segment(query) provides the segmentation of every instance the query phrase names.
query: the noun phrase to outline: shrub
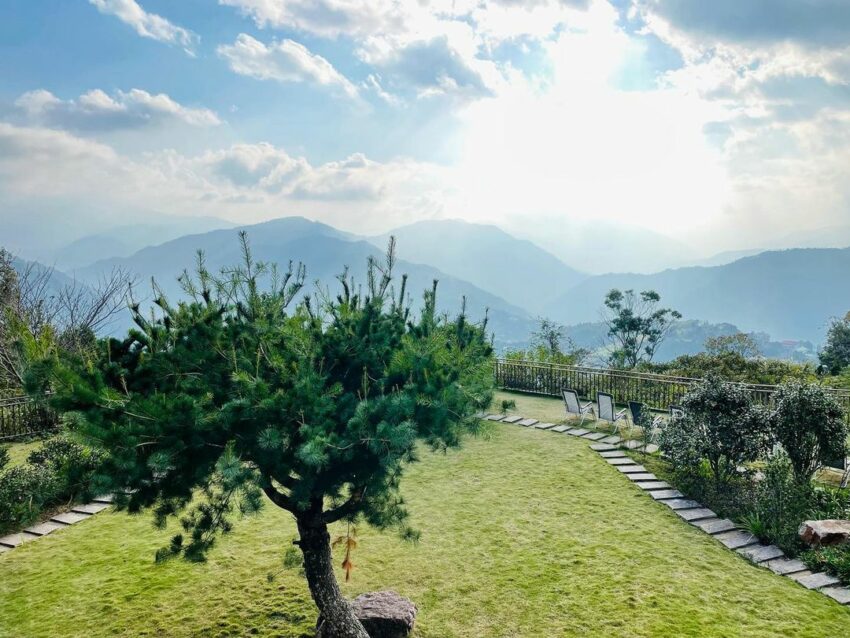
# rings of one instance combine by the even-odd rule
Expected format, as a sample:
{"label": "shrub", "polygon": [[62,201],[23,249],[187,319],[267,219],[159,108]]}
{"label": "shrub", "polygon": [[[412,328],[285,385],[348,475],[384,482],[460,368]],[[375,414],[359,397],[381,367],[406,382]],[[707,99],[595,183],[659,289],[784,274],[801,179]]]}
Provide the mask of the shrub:
{"label": "shrub", "polygon": [[10,460],[9,450],[8,446],[0,446],[0,472],[9,464]]}
{"label": "shrub", "polygon": [[89,486],[93,475],[100,466],[103,460],[103,454],[95,449],[80,444],[64,436],[57,436],[48,440],[38,449],[31,452],[28,458],[28,463],[46,467],[56,476],[63,498],[69,499],[92,496],[89,490]]}
{"label": "shrub", "polygon": [[819,385],[796,382],[788,382],[779,387],[774,397],[776,408],[771,419],[773,433],[788,455],[797,480],[803,482],[808,482],[826,461],[845,458],[848,429],[841,406],[829,392]]}
{"label": "shrub", "polygon": [[661,448],[678,468],[695,467],[701,461],[707,463],[712,479],[717,487],[729,484],[738,473],[738,468],[757,459],[769,444],[769,431],[764,411],[753,406],[749,394],[738,385],[725,382],[714,374],[696,385],[683,399],[682,403],[686,416],[674,420],[666,427],[661,439]]}
{"label": "shrub", "polygon": [[25,464],[7,470],[0,474],[0,532],[17,530],[33,522],[48,503],[54,501],[58,492],[58,482],[55,474],[46,466]]}
{"label": "shrub", "polygon": [[838,578],[846,585],[850,585],[850,545],[844,545],[815,549],[804,552],[800,557],[812,571],[824,571]]}
{"label": "shrub", "polygon": [[515,400],[502,400],[500,405],[501,409],[501,413],[506,414],[509,410],[516,409],[516,404]]}

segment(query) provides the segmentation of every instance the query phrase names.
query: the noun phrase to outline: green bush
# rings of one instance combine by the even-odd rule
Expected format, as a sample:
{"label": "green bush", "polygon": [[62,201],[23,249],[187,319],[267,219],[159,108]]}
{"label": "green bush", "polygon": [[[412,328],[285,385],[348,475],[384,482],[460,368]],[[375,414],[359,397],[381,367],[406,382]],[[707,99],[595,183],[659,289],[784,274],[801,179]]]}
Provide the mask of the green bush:
{"label": "green bush", "polygon": [[850,585],[850,545],[845,544],[833,547],[829,547],[809,550],[800,555],[800,559],[813,571],[824,571],[838,578],[846,585]]}
{"label": "green bush", "polygon": [[10,460],[9,450],[8,446],[0,446],[0,472],[9,464]]}
{"label": "green bush", "polygon": [[825,462],[845,458],[848,426],[844,419],[843,409],[833,396],[819,385],[796,382],[789,382],[782,385],[774,395],[775,409],[771,419],[771,424],[774,435],[787,453],[798,481],[807,483]]}
{"label": "green bush", "polygon": [[36,521],[43,511],[59,504],[92,497],[92,478],[103,460],[102,453],[60,436],[48,440],[38,449],[32,452],[25,464],[0,471],[0,534],[18,530]]}

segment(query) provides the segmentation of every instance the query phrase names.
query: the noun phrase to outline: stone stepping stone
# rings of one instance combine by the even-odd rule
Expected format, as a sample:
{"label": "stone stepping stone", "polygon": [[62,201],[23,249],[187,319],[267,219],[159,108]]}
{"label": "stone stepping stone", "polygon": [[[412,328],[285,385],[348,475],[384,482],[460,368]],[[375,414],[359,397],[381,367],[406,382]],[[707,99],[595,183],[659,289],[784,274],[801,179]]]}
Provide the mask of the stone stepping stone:
{"label": "stone stepping stone", "polygon": [[610,464],[615,466],[624,465],[635,465],[635,462],[630,458],[624,455],[625,456],[619,457],[606,458],[606,462]]}
{"label": "stone stepping stone", "polygon": [[773,545],[758,545],[760,546],[745,548],[737,550],[740,554],[752,562],[757,563],[762,563],[777,558],[784,557],[784,551]]}
{"label": "stone stepping stone", "polygon": [[605,443],[594,443],[589,446],[591,450],[598,451],[596,452],[614,451],[616,450],[615,446]]}
{"label": "stone stepping stone", "polygon": [[642,446],[642,442],[635,440],[630,440],[620,444],[625,448],[631,450],[637,450]]}
{"label": "stone stepping stone", "polygon": [[564,433],[565,432],[569,429],[571,429],[570,426],[564,425],[559,425],[552,428],[552,431],[560,433]]}
{"label": "stone stepping stone", "polygon": [[9,548],[17,547],[27,542],[37,539],[39,536],[25,531],[0,537],[0,544]]}
{"label": "stone stepping stone", "polygon": [[98,503],[105,503],[110,504],[114,502],[114,496],[110,494],[104,495],[93,498],[93,502]]}
{"label": "stone stepping stone", "polygon": [[614,467],[619,471],[625,474],[643,474],[647,472],[647,470],[644,466],[640,465],[619,465]]}
{"label": "stone stepping stone", "polygon": [[649,444],[644,447],[643,451],[644,451],[649,454],[653,454],[659,450],[660,449],[658,445],[654,444]]}
{"label": "stone stepping stone", "polygon": [[677,490],[673,489],[664,489],[650,492],[651,497],[656,500],[664,500],[678,498],[684,498],[684,494]]}
{"label": "stone stepping stone", "polygon": [[89,503],[87,504],[74,506],[71,511],[75,513],[84,514],[96,514],[110,507],[110,505],[101,503]]}
{"label": "stone stepping stone", "polygon": [[567,431],[567,434],[578,437],[580,437],[588,433],[589,431],[590,430],[580,428],[576,428]]}
{"label": "stone stepping stone", "polygon": [[525,427],[529,427],[534,425],[538,423],[537,419],[530,418],[526,418],[519,421],[518,420],[518,425],[521,425]]}
{"label": "stone stepping stone", "polygon": [[662,481],[642,481],[635,484],[641,489],[647,491],[663,490],[667,490],[672,488],[672,486],[666,482]]}
{"label": "stone stepping stone", "polygon": [[502,419],[502,422],[505,423],[513,424],[518,422],[522,420],[524,418],[520,416],[510,416]]}
{"label": "stone stepping stone", "polygon": [[696,526],[705,532],[710,535],[714,535],[725,532],[731,531],[736,529],[735,524],[729,519],[709,518],[692,521],[692,525]]}
{"label": "stone stepping stone", "polygon": [[640,473],[636,473],[626,474],[627,478],[632,481],[636,482],[645,481],[656,481],[657,477],[653,474],[648,472],[642,472]]}
{"label": "stone stepping stone", "polygon": [[555,423],[537,423],[534,427],[537,429],[543,430],[547,430],[551,429],[555,427]]}
{"label": "stone stepping stone", "polygon": [[622,458],[626,458],[626,454],[621,451],[617,450],[615,451],[603,451],[598,454],[603,458],[610,459]]}
{"label": "stone stepping stone", "polygon": [[600,442],[609,444],[616,445],[622,442],[621,436],[607,436],[607,437],[600,440]]}
{"label": "stone stepping stone", "polygon": [[850,605],[850,588],[844,587],[825,587],[820,590],[820,592],[828,596],[843,605]]}
{"label": "stone stepping stone", "polygon": [[783,575],[788,575],[800,572],[807,571],[807,566],[801,561],[796,559],[778,558],[766,562],[764,565],[776,574]]}
{"label": "stone stepping stone", "polygon": [[488,417],[488,413],[484,412],[479,412],[475,414],[474,413],[474,417],[480,419],[484,419]]}
{"label": "stone stepping stone", "polygon": [[493,414],[489,414],[491,415],[485,416],[486,420],[493,421],[502,421],[505,417],[505,415]]}
{"label": "stone stepping stone", "polygon": [[50,521],[47,521],[25,529],[25,532],[38,536],[44,536],[64,527],[62,524]]}
{"label": "stone stepping stone", "polygon": [[598,441],[601,439],[605,438],[606,434],[605,433],[597,432],[593,432],[582,437],[589,440]]}
{"label": "stone stepping stone", "polygon": [[789,576],[808,589],[818,589],[829,586],[836,585],[840,583],[839,579],[835,577],[822,572],[819,572],[797,577],[799,575],[795,574]]}
{"label": "stone stepping stone", "polygon": [[717,515],[712,510],[703,507],[703,508],[690,509],[686,510],[675,510],[675,513],[686,521],[691,522],[706,519],[716,519]]}
{"label": "stone stepping stone", "polygon": [[90,517],[90,515],[83,514],[72,512],[64,512],[53,517],[49,520],[67,525],[71,525],[77,523]]}
{"label": "stone stepping stone", "polygon": [[758,538],[748,532],[738,530],[726,532],[713,536],[717,539],[729,549],[737,549],[753,545],[758,543]]}
{"label": "stone stepping stone", "polygon": [[695,501],[688,499],[668,499],[660,502],[674,510],[689,509],[696,509],[701,507],[701,504]]}

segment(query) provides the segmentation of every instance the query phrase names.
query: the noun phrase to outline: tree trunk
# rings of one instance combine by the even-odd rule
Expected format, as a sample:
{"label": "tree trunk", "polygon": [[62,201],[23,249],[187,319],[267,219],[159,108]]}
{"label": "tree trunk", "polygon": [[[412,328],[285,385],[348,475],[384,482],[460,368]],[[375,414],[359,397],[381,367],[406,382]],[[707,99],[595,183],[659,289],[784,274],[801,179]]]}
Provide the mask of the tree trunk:
{"label": "tree trunk", "polygon": [[322,636],[330,638],[369,638],[368,634],[341,593],[333,569],[329,532],[325,523],[321,521],[297,519],[300,541],[300,547],[303,554],[305,574],[312,597],[319,610],[322,621]]}

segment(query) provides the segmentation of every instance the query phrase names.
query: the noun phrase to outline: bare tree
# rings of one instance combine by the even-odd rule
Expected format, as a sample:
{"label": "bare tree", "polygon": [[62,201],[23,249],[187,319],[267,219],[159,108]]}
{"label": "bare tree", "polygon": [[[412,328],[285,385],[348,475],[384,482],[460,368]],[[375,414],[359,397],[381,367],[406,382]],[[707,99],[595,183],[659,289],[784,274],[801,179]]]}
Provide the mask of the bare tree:
{"label": "bare tree", "polygon": [[103,332],[126,306],[127,294],[133,279],[127,271],[117,267],[90,286],[74,280],[62,285],[56,285],[55,269],[28,262],[21,262],[17,268],[12,254],[0,247],[0,386],[20,387],[23,382],[28,349],[37,348],[43,355],[46,348],[57,347],[78,353],[92,346],[97,335]]}

